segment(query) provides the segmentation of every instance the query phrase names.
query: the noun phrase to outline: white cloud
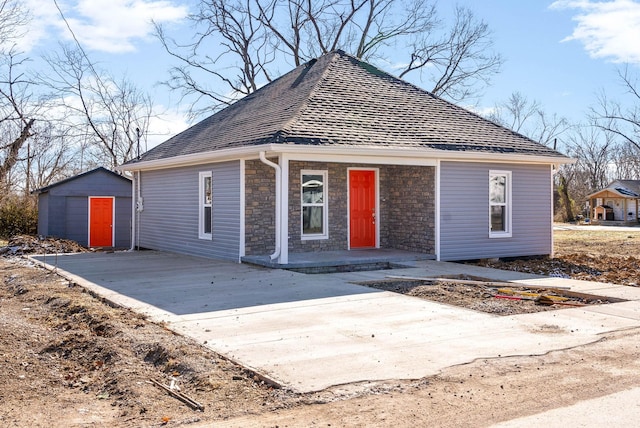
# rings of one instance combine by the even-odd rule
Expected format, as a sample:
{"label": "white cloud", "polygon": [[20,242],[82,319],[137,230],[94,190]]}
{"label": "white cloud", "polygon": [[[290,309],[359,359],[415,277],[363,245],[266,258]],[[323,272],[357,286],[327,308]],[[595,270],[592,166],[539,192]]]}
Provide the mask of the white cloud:
{"label": "white cloud", "polygon": [[577,24],[570,36],[566,37],[563,41],[575,40],[581,42],[591,57],[608,59],[614,62],[640,63],[640,14],[640,2],[629,0],[595,1],[586,0],[559,0],[551,4],[549,8],[558,10],[565,9],[576,9],[579,13],[572,18]]}
{"label": "white cloud", "polygon": [[465,108],[483,117],[488,118],[497,113],[497,109],[494,105],[494,107],[479,106],[471,105],[466,105]]}
{"label": "white cloud", "polygon": [[[141,149],[144,151],[148,150],[156,146],[188,128],[191,125],[186,121],[187,116],[186,113],[180,112],[173,112],[166,110],[161,106],[153,108],[156,115],[150,118],[148,134],[144,136],[145,140],[144,145]],[[160,111],[163,113],[156,113]]]}
{"label": "white cloud", "polygon": [[[150,38],[153,31],[152,20],[161,23],[177,22],[185,18],[188,12],[186,6],[177,4],[175,0],[58,0],[58,4],[79,41],[86,49],[111,53],[129,52],[136,51],[135,42]],[[27,50],[37,43],[52,37],[50,33],[56,33],[53,39],[60,38],[70,40],[71,36],[52,1],[47,2],[48,6],[43,7],[42,0],[26,0],[27,7],[31,10],[33,20],[29,33],[23,42],[23,49]]]}

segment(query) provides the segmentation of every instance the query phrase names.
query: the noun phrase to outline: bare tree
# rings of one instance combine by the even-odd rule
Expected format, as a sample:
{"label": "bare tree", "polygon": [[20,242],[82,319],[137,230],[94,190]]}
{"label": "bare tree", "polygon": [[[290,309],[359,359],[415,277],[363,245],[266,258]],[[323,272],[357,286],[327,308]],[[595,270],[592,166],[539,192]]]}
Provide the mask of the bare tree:
{"label": "bare tree", "polygon": [[61,119],[69,129],[69,137],[79,141],[88,141],[98,151],[99,162],[112,168],[137,156],[139,139],[146,135],[153,108],[151,98],[126,79],[117,80],[107,73],[96,69],[86,56],[83,51],[62,45],[60,52],[51,55],[46,59],[50,66],[50,72],[40,81],[51,89],[53,94],[51,102],[65,113]]}
{"label": "bare tree", "polygon": [[27,61],[15,48],[14,42],[23,35],[24,26],[28,21],[29,17],[27,12],[18,0],[0,0],[0,196],[5,195],[12,186],[11,174],[15,167],[21,160],[21,149],[32,135],[32,128],[35,122],[36,110],[31,102],[32,96],[31,90],[34,84],[24,73],[24,66]]}
{"label": "bare tree", "polygon": [[599,96],[597,106],[591,109],[590,117],[598,127],[617,136],[627,143],[640,149],[640,84],[637,78],[630,73],[627,66],[617,72],[619,78],[622,83],[629,100],[626,108],[619,100],[610,99],[603,91]]}
{"label": "bare tree", "polygon": [[66,129],[61,129],[55,122],[47,121],[40,121],[34,125],[34,134],[23,149],[25,153],[24,160],[19,167],[19,175],[25,179],[24,191],[27,196],[31,190],[41,188],[81,171],[74,170],[74,166],[77,162],[78,149],[72,139],[67,136]]}
{"label": "bare tree", "polygon": [[514,131],[526,136],[537,142],[556,149],[556,141],[566,132],[570,129],[570,125],[566,118],[561,117],[554,113],[552,114],[547,113],[538,101],[530,101],[520,92],[514,92],[507,100],[496,105],[493,111],[487,118]]}
{"label": "bare tree", "polygon": [[[288,63],[295,66],[338,48],[365,61],[389,64],[391,71],[402,77],[413,72],[419,73],[420,81],[430,82],[433,93],[455,100],[467,99],[477,94],[500,68],[502,60],[493,50],[491,33],[486,23],[479,19],[467,8],[455,7],[453,22],[448,26],[438,17],[435,5],[427,0],[200,0],[198,10],[190,16],[195,33],[186,43],[175,40],[159,25],[156,32],[166,51],[179,62],[170,71],[170,77],[166,83],[171,89],[179,91],[184,99],[190,99],[192,117],[225,106],[241,96],[249,94],[281,73],[278,64]],[[391,61],[400,62],[400,66],[394,66]],[[397,59],[399,53],[405,56]]]}
{"label": "bare tree", "polygon": [[627,142],[624,142],[617,145],[617,149],[612,153],[612,167],[614,171],[611,176],[615,179],[640,179],[640,150],[634,145]]}
{"label": "bare tree", "polygon": [[32,135],[32,129],[35,122],[36,108],[31,101],[32,95],[30,91],[33,83],[19,70],[26,60],[19,57],[14,51],[10,50],[4,54],[0,61],[2,61],[3,70],[0,76],[0,189],[3,194],[9,191],[11,187],[10,173],[21,159],[21,149]]}
{"label": "bare tree", "polygon": [[577,127],[577,131],[572,134],[568,142],[570,149],[570,154],[577,159],[577,167],[586,173],[586,183],[588,192],[592,192],[606,186],[611,180],[612,155],[617,149],[613,135],[611,133],[605,132],[593,125]]}
{"label": "bare tree", "polygon": [[514,131],[522,134],[526,134],[526,125],[533,121],[537,113],[541,108],[537,101],[530,102],[521,92],[513,92],[507,100],[496,105],[494,109],[488,117],[491,120]]}
{"label": "bare tree", "polygon": [[29,21],[29,16],[22,3],[17,0],[0,0],[0,46],[4,49],[11,49],[15,40],[18,39],[24,35],[24,27]]}

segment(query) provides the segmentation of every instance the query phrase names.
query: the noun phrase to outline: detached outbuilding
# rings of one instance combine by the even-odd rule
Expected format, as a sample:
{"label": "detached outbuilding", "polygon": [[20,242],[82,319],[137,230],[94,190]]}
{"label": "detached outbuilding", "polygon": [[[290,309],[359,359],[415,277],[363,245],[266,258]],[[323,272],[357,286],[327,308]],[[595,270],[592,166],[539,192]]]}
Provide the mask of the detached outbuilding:
{"label": "detached outbuilding", "polygon": [[85,246],[94,247],[109,247],[126,248],[130,247],[131,225],[131,196],[132,188],[130,179],[101,167],[69,178],[34,191],[38,196],[38,234],[73,240]]}
{"label": "detached outbuilding", "polygon": [[640,222],[640,180],[616,180],[611,183],[605,188],[598,191],[588,196],[589,202],[591,221],[595,223],[606,224],[636,224]]}

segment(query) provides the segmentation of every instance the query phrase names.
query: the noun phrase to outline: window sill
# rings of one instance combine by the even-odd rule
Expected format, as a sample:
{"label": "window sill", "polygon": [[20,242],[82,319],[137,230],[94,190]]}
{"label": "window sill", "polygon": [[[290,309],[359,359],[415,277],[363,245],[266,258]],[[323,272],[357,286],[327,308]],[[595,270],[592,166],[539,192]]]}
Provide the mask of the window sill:
{"label": "window sill", "polygon": [[329,238],[328,235],[302,235],[301,238],[302,241],[313,240],[325,240]]}
{"label": "window sill", "polygon": [[490,231],[489,236],[490,239],[495,238],[510,238],[512,237],[512,233],[510,232],[491,232]]}

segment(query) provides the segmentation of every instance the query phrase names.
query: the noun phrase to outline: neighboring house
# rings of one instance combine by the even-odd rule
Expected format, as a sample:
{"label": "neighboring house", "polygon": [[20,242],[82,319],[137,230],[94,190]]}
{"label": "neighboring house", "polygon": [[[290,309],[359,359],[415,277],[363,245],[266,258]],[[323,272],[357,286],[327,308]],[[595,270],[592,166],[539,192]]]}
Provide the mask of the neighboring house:
{"label": "neighboring house", "polygon": [[611,183],[605,188],[594,193],[588,196],[589,202],[591,221],[595,223],[611,222],[632,224],[640,222],[639,212],[640,206],[640,180],[616,180]]}
{"label": "neighboring house", "polygon": [[131,197],[132,185],[129,179],[99,166],[95,169],[69,178],[34,191],[38,196],[38,234],[73,240],[84,246],[95,247],[106,247],[129,248],[131,241],[131,222],[132,204]]}
{"label": "neighboring house", "polygon": [[308,62],[117,169],[133,172],[139,210],[134,228],[141,247],[240,261],[245,256],[270,255],[276,264],[288,265],[290,254],[368,248],[396,249],[422,253],[441,260],[455,260],[552,254],[552,178],[554,166],[572,161],[559,153],[337,50]]}

